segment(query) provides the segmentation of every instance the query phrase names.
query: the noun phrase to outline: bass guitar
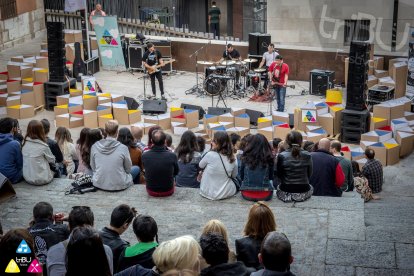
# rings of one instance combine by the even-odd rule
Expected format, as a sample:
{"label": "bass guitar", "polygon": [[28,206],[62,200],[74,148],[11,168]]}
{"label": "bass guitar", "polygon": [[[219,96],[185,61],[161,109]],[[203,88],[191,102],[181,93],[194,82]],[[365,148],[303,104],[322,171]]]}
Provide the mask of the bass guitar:
{"label": "bass guitar", "polygon": [[159,68],[165,65],[172,63],[176,61],[175,59],[172,59],[168,61],[163,63],[162,65],[156,65],[146,68],[149,75],[153,74],[159,71]]}

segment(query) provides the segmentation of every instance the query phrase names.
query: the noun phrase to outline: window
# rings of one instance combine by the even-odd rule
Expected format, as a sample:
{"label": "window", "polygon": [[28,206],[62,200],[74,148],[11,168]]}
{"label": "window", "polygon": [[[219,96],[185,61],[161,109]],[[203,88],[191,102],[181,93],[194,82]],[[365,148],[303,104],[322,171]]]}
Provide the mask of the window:
{"label": "window", "polygon": [[17,13],[16,0],[0,0],[0,20],[4,20],[18,16],[17,15]]}
{"label": "window", "polygon": [[370,34],[369,35],[370,25],[370,20],[345,20],[344,39],[344,44],[345,46],[349,46],[351,42],[351,41],[356,40],[361,41],[365,41],[369,40]]}

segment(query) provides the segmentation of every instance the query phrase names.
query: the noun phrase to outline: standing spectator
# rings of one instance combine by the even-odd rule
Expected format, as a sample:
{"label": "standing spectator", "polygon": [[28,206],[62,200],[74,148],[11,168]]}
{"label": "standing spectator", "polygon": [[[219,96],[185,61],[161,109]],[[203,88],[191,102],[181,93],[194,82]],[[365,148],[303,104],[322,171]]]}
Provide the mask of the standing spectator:
{"label": "standing spectator", "polygon": [[169,151],[174,152],[175,149],[173,145],[172,146],[173,139],[172,141],[172,137],[171,135],[166,133],[166,146]]}
{"label": "standing spectator", "polygon": [[110,247],[112,251],[113,255],[113,266],[115,270],[117,266],[121,253],[128,245],[129,247],[129,242],[125,241],[120,237],[128,228],[134,218],[136,214],[136,210],[125,204],[121,204],[113,209],[110,220],[110,225],[106,227],[102,228],[99,234],[104,244]]}
{"label": "standing spectator", "polygon": [[200,188],[200,183],[196,180],[199,173],[199,163],[201,159],[201,154],[197,151],[198,147],[195,134],[192,131],[188,130],[181,136],[180,142],[175,151],[177,155],[178,159],[179,172],[176,177],[176,186],[181,187]]}
{"label": "standing spectator", "polygon": [[91,130],[90,128],[86,128],[86,127],[81,130],[79,138],[76,143],[76,153],[79,159],[79,165],[77,171],[79,173],[86,173],[88,169],[88,167],[83,160],[82,156],[84,148],[87,147],[88,137],[89,137],[89,133]]}
{"label": "standing spectator", "polygon": [[66,270],[67,268],[66,276],[98,275],[105,276],[113,276],[112,272],[110,268],[102,240],[97,231],[87,224],[86,226],[76,227],[72,232],[67,246],[66,259]]}
{"label": "standing spectator", "polygon": [[55,163],[55,158],[46,142],[47,141],[42,124],[36,120],[31,120],[28,125],[26,135],[23,144],[22,152],[23,156],[23,176],[27,183],[33,185],[44,185],[50,183],[53,179],[54,175],[50,168],[49,163]]}
{"label": "standing spectator", "polygon": [[69,176],[75,172],[75,160],[78,160],[78,156],[77,156],[75,147],[72,140],[70,131],[67,128],[63,127],[58,127],[55,134],[55,138],[60,149],[63,154],[64,160],[63,162],[66,168],[66,175]]}
{"label": "standing spectator", "polygon": [[54,177],[59,178],[64,170],[64,166],[63,161],[64,161],[62,152],[57,142],[49,137],[48,135],[50,131],[50,122],[46,119],[45,118],[41,120],[41,121],[47,139],[47,143],[52,153],[55,157],[55,163],[49,163],[51,169],[54,173]]}
{"label": "standing spectator", "polygon": [[220,26],[221,12],[219,8],[217,7],[216,2],[217,1],[212,1],[212,5],[208,12],[208,23],[210,27],[210,33],[212,33],[214,34],[214,38],[218,37],[219,40],[220,34]]}
{"label": "standing spectator", "polygon": [[106,16],[106,14],[102,9],[102,5],[98,3],[95,5],[95,9],[92,11],[91,11],[89,19],[90,23],[92,27],[93,30],[93,24],[94,26],[92,19],[93,16]]}
{"label": "standing spectator", "polygon": [[343,192],[346,192],[353,191],[354,187],[353,174],[351,160],[348,159],[341,155],[341,144],[339,141],[335,140],[331,142],[330,151],[335,157],[338,160],[344,174],[345,178],[343,185],[340,187]]}
{"label": "standing spectator", "polygon": [[264,269],[258,271],[251,274],[251,276],[263,276],[268,275],[291,276],[295,276],[290,270],[290,265],[293,261],[290,242],[284,234],[274,231],[268,233],[265,238],[262,244],[259,256],[260,263],[264,266]]}
{"label": "standing spectator", "polygon": [[330,196],[339,197],[343,194],[340,188],[343,184],[345,177],[341,167],[338,160],[329,152],[330,148],[330,139],[324,138],[319,141],[317,150],[311,153],[313,168],[310,180],[310,184],[312,185],[314,190],[313,193],[314,196]]}
{"label": "standing spectator", "polygon": [[367,163],[363,166],[362,171],[362,175],[366,177],[368,181],[368,184],[374,194],[382,191],[383,179],[383,170],[381,162],[379,160],[375,159],[375,151],[372,149],[368,147],[365,151],[365,155],[367,159]]}
{"label": "standing spectator", "polygon": [[147,145],[142,142],[143,133],[144,133],[142,128],[138,126],[132,126],[131,128],[131,132],[135,140],[136,145],[140,148],[142,152],[143,152],[146,146]]}
{"label": "standing spectator", "polygon": [[228,244],[222,235],[218,233],[208,233],[202,235],[200,239],[200,244],[202,251],[202,256],[210,266],[202,270],[200,274],[202,276],[212,276],[231,275],[246,276],[250,275],[253,270],[248,270],[245,265],[241,262],[237,262],[231,263],[228,262],[229,254],[229,249]]}
{"label": "standing spectator", "polygon": [[151,196],[158,197],[171,196],[174,192],[174,177],[178,174],[179,170],[177,156],[173,153],[167,150],[165,144],[166,134],[161,130],[153,131],[152,138],[153,145],[151,149],[143,154],[142,161],[143,159],[143,165],[145,169],[146,185],[147,192]]}
{"label": "standing spectator", "polygon": [[93,175],[93,173],[90,163],[91,165],[90,159],[91,161],[91,154],[92,146],[97,142],[103,139],[102,133],[100,129],[92,129],[87,133],[87,137],[85,140],[85,145],[81,148],[81,152],[80,156],[85,166],[85,168],[82,172],[87,175]]}
{"label": "standing spectator", "polygon": [[148,131],[148,141],[147,145],[144,149],[143,153],[151,149],[153,145],[153,141],[152,136],[153,138],[153,132],[158,131],[156,130],[161,130],[162,128],[160,126],[156,125],[157,126],[150,127]]}
{"label": "standing spectator", "polygon": [[[67,239],[68,239],[70,231],[66,224],[58,224],[62,221],[56,221],[56,224],[54,224],[55,218],[52,205],[47,202],[38,202],[33,209],[33,215],[34,221],[32,225],[28,229],[30,234],[32,235],[35,242],[35,252],[36,256],[41,264],[44,265],[46,264],[47,253],[49,248],[58,243]],[[64,216],[63,214],[60,215]]]}
{"label": "standing spectator", "polygon": [[306,151],[301,148],[302,140],[303,138],[300,132],[296,131],[291,131],[286,137],[286,143],[289,147],[288,149],[278,154],[277,161],[277,174],[280,181],[280,185],[277,188],[276,194],[279,199],[285,202],[298,201],[304,201],[311,197],[314,188],[309,184],[309,180],[312,174],[313,167],[311,155]]}
{"label": "standing spectator", "polygon": [[235,159],[229,135],[223,131],[216,131],[212,143],[212,150],[205,155],[200,162],[199,167],[203,170],[203,173],[200,185],[200,195],[211,200],[216,200],[228,198],[234,196],[237,192],[237,187],[230,177],[230,176],[234,178],[237,176],[238,168],[236,159]]}
{"label": "standing spectator", "polygon": [[158,245],[158,227],[156,222],[151,216],[145,215],[139,215],[134,219],[133,224],[133,230],[138,240],[136,244],[125,248],[120,255],[117,270],[121,271],[138,264],[145,268],[150,269],[154,267],[154,263],[152,257],[153,253]]}
{"label": "standing spectator", "polygon": [[13,139],[13,119],[8,117],[0,119],[0,173],[6,177],[13,183],[20,182],[23,178],[23,159],[21,147],[19,142]]}
{"label": "standing spectator", "polygon": [[275,218],[271,209],[263,202],[259,201],[253,205],[250,209],[247,222],[244,228],[244,233],[245,237],[235,240],[237,259],[238,261],[242,261],[247,267],[252,267],[256,269],[261,269],[262,267],[259,261],[258,256],[260,249],[261,244],[263,240],[267,233],[272,231],[276,231],[276,225]]}
{"label": "standing spectator", "polygon": [[[128,128],[124,127],[119,130],[118,137],[118,141],[124,145],[128,147],[129,152],[132,163],[133,166],[137,166],[140,168],[140,172],[141,172],[143,167],[142,162],[142,152],[135,142],[131,132]],[[133,182],[136,184],[140,183],[139,182],[139,178],[138,177],[137,182]]]}
{"label": "standing spectator", "polygon": [[285,103],[286,89],[288,80],[289,70],[289,66],[283,61],[283,57],[281,55],[277,55],[274,62],[270,66],[268,70],[268,76],[275,93],[276,97],[277,105],[277,111],[284,112],[285,108]]}
{"label": "standing spectator", "polygon": [[131,158],[127,147],[116,140],[118,132],[118,122],[114,120],[110,120],[105,125],[105,130],[107,134],[107,138],[97,142],[92,146],[90,164],[93,171],[93,182],[94,186],[102,190],[115,191],[126,189],[139,179],[139,174],[140,170],[138,166],[132,166]]}
{"label": "standing spectator", "polygon": [[274,162],[270,146],[265,136],[261,134],[254,134],[251,140],[244,150],[241,159],[240,178],[242,182],[240,190],[243,198],[251,201],[268,200],[272,199],[274,190],[272,182],[273,180],[273,172]]}

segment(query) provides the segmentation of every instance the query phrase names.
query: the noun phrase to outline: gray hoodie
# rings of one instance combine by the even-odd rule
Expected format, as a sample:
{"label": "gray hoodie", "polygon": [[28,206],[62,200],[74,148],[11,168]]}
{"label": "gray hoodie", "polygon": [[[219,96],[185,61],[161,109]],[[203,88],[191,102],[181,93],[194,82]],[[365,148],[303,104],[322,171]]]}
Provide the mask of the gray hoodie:
{"label": "gray hoodie", "polygon": [[105,190],[112,191],[123,190],[134,184],[133,183],[132,175],[130,174],[132,165],[128,148],[124,145],[114,139],[114,138],[109,137],[106,139],[100,140],[93,145],[91,151],[91,159],[90,164],[93,171],[93,185],[98,188]]}

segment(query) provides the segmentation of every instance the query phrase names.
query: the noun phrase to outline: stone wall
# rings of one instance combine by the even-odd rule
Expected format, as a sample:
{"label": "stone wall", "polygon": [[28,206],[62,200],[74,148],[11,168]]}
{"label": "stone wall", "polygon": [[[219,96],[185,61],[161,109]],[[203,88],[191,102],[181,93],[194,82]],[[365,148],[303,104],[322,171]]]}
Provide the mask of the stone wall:
{"label": "stone wall", "polygon": [[16,17],[12,18],[2,21],[0,19],[0,51],[5,49],[10,48],[17,44],[29,42],[31,40],[43,36],[45,33],[45,27],[44,8],[42,0],[35,0],[35,9],[31,11],[22,13]]}
{"label": "stone wall", "polygon": [[[391,46],[391,36],[394,0],[366,0],[362,1],[358,0],[339,1],[325,0],[279,0],[277,1],[268,1],[267,16],[267,30],[272,36],[272,42],[284,45],[291,45],[307,47],[318,47],[322,50],[327,49],[338,49],[345,50],[348,48],[344,46],[344,20],[351,19],[368,19],[374,35],[373,42],[375,45],[375,49],[383,53],[390,52],[388,48]],[[410,0],[400,0],[399,4],[397,34],[397,52],[403,53],[407,51],[408,43],[405,36],[409,32],[406,28],[406,23],[414,27],[414,3]],[[401,42],[402,47],[398,47]]]}

